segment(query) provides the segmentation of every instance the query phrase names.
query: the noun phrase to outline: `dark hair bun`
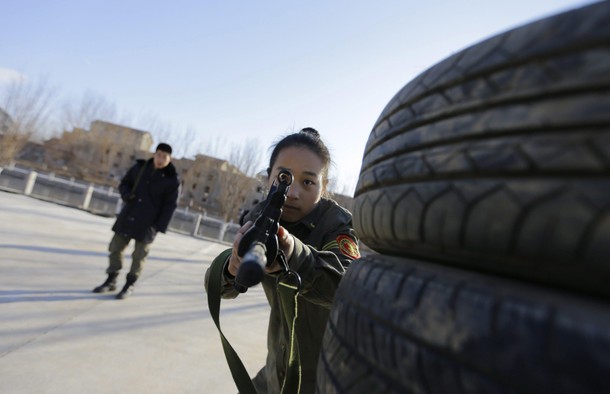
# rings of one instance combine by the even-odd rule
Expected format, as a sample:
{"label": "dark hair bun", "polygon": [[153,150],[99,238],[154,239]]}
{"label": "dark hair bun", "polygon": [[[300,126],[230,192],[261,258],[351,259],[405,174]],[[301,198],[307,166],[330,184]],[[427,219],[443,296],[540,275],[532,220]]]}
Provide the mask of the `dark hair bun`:
{"label": "dark hair bun", "polygon": [[309,135],[310,137],[316,140],[319,140],[320,138],[319,132],[315,129],[310,127],[308,127],[301,129],[300,132],[301,133]]}

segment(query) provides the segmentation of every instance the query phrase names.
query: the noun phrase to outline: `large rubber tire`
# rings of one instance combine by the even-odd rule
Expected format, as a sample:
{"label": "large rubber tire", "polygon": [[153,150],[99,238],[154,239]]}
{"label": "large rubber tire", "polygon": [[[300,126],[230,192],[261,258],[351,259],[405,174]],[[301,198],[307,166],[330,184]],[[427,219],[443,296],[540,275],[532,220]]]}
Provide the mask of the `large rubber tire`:
{"label": "large rubber tire", "polygon": [[608,392],[608,372],[610,368],[610,306],[585,297],[458,269],[394,257],[372,255],[353,263],[343,279],[337,292],[324,339],[317,372],[317,393],[394,393],[597,393]]}
{"label": "large rubber tire", "polygon": [[420,258],[518,277],[610,297],[610,131],[610,2],[606,1],[539,21],[491,38],[454,55],[430,69],[405,86],[389,103],[378,119],[367,143],[355,196],[354,225],[363,243],[380,253]]}

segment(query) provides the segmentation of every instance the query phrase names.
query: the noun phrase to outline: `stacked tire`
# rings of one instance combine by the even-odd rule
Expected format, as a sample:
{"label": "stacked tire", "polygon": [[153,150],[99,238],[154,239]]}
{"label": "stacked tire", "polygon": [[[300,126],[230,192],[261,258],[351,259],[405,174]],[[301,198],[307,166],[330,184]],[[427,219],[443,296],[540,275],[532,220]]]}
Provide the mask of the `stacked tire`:
{"label": "stacked tire", "polygon": [[322,393],[610,393],[610,145],[610,2],[606,1],[540,20],[494,37],[466,49],[437,64],[406,85],[386,106],[370,134],[355,195],[354,223],[362,242],[377,252],[352,263],[337,292],[319,362],[317,390]]}

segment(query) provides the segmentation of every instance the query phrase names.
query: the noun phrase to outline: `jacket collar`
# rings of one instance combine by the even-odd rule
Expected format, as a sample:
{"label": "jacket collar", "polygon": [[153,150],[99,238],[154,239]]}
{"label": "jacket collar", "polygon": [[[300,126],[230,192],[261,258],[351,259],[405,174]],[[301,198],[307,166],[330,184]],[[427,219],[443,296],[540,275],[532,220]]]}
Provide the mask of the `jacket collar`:
{"label": "jacket collar", "polygon": [[327,205],[329,200],[322,198],[316,205],[313,210],[300,220],[296,222],[284,222],[280,219],[280,224],[285,227],[292,227],[296,226],[300,224],[311,230],[315,228],[318,223],[319,223]]}
{"label": "jacket collar", "polygon": [[[176,168],[171,161],[167,166],[160,170],[167,177],[175,177],[177,174]],[[154,169],[154,158],[149,158],[145,163],[149,166]],[[145,160],[138,160],[138,162],[140,162],[144,163],[144,161]]]}

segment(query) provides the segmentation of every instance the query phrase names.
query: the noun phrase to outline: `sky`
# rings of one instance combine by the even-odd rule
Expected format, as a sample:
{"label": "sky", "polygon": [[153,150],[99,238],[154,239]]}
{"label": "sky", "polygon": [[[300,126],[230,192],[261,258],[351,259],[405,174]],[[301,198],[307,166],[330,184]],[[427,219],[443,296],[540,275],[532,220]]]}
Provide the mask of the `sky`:
{"label": "sky", "polygon": [[[263,151],[262,171],[268,160],[268,148],[281,137],[305,127],[315,127],[330,149],[334,164],[331,171],[339,192],[351,195],[355,188],[367,139],[380,113],[396,92],[422,72],[450,55],[504,31],[553,14],[592,3],[580,0],[358,0],[260,1],[232,0],[165,1],[147,0],[61,1],[3,0],[0,30],[0,90],[16,77],[26,81],[44,80],[58,90],[64,100],[77,100],[88,92],[104,98],[121,111],[135,115],[129,127],[142,128],[137,119],[155,118],[171,126],[177,135],[187,129],[193,130],[192,140],[174,138],[173,144],[184,144],[176,150],[188,157],[214,147],[218,150],[254,139]],[[224,152],[211,152],[221,157]]]}

